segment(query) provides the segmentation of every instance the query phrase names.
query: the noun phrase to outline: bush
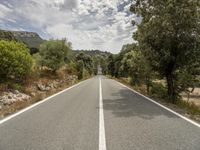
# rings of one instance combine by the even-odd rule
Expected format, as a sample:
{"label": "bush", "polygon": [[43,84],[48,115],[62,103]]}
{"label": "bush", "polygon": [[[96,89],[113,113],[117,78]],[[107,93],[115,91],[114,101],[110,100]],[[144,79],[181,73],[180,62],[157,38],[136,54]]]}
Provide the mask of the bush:
{"label": "bush", "polygon": [[37,59],[39,65],[41,66],[45,66],[49,68],[54,72],[62,67],[65,63],[67,56],[68,53],[71,48],[71,45],[64,40],[52,40],[44,42],[40,47],[38,59],[39,57],[38,61]]}
{"label": "bush", "polygon": [[30,73],[32,67],[33,61],[31,56],[29,53],[29,49],[22,43],[18,43],[14,41],[8,41],[0,40],[0,77],[2,80],[5,79],[12,78],[16,79],[16,78],[20,79]]}

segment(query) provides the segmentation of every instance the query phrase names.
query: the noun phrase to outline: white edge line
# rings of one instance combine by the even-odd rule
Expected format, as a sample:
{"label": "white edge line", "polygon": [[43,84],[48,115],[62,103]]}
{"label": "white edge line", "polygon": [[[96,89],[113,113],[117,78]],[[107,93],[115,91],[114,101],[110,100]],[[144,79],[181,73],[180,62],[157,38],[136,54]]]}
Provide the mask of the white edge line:
{"label": "white edge line", "polygon": [[150,98],[145,96],[142,94],[138,92],[123,84],[115,80],[113,81],[115,81],[119,84],[123,86],[124,87],[125,87],[135,93],[143,97],[157,105],[165,109],[181,118],[187,121],[200,128],[200,124],[199,124],[196,122],[188,118],[187,118],[184,116],[176,112],[161,104]]}
{"label": "white edge line", "polygon": [[102,92],[101,77],[99,77],[99,150],[106,150],[106,146],[105,131],[104,118],[103,105]]}
{"label": "white edge line", "polygon": [[84,81],[82,81],[70,87],[68,87],[68,88],[57,93],[44,99],[29,106],[11,115],[1,120],[0,121],[0,125],[9,120],[27,111],[33,108],[34,107],[35,107],[45,102],[58,95],[71,89],[77,86],[86,81],[85,79]]}

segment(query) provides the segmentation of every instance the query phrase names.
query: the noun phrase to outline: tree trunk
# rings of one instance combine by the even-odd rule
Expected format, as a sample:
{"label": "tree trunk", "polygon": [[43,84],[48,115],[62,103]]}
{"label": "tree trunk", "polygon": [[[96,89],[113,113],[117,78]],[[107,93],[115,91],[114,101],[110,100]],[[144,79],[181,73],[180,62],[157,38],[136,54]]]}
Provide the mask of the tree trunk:
{"label": "tree trunk", "polygon": [[167,74],[166,76],[167,82],[168,92],[169,100],[173,103],[175,103],[176,99],[176,94],[174,84],[173,75],[171,74]]}

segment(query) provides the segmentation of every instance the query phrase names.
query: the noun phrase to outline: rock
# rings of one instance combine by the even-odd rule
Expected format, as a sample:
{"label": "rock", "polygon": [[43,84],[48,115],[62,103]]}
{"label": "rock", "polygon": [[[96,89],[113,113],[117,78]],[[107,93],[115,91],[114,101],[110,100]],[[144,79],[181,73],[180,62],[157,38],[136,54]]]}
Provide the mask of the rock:
{"label": "rock", "polygon": [[48,87],[50,87],[50,89],[53,89],[54,87],[54,83],[50,83],[49,82]]}
{"label": "rock", "polygon": [[38,89],[42,91],[46,91],[46,89],[45,85],[44,85],[40,83],[37,84]]}
{"label": "rock", "polygon": [[32,92],[29,94],[32,96],[36,96],[36,93]]}
{"label": "rock", "polygon": [[[0,103],[2,103],[4,105],[9,105],[17,101],[22,101],[27,100],[31,98],[30,96],[23,93],[20,93],[19,91],[17,92],[11,92],[7,93],[9,92],[4,92],[2,96],[0,96]],[[17,93],[19,94],[14,94]]]}
{"label": "rock", "polygon": [[78,76],[74,75],[72,75],[72,78],[77,80],[78,78]]}
{"label": "rock", "polygon": [[9,94],[7,98],[9,99],[12,99],[12,96],[10,95]]}
{"label": "rock", "polygon": [[31,98],[30,96],[22,93],[18,96],[19,100],[19,101],[28,100]]}
{"label": "rock", "polygon": [[18,94],[21,93],[17,90],[14,90],[13,92],[14,94]]}
{"label": "rock", "polygon": [[45,90],[47,91],[51,90],[51,87],[46,87]]}
{"label": "rock", "polygon": [[0,109],[1,111],[2,107],[0,104]]}
{"label": "rock", "polygon": [[38,90],[43,91],[48,91],[54,88],[55,88],[55,87],[54,83],[50,83],[46,85],[44,85],[40,83],[37,84]]}

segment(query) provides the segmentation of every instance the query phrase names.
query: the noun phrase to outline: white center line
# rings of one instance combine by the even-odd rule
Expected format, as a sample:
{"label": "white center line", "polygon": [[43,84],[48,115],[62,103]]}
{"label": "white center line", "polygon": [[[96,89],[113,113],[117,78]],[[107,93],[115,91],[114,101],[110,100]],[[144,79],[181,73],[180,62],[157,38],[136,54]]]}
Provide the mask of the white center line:
{"label": "white center line", "polygon": [[103,106],[102,93],[101,77],[99,77],[99,150],[106,150],[106,144],[105,133],[104,118]]}

